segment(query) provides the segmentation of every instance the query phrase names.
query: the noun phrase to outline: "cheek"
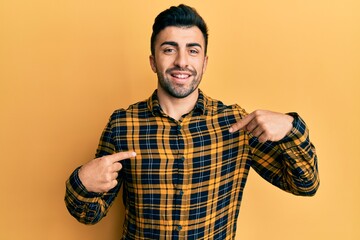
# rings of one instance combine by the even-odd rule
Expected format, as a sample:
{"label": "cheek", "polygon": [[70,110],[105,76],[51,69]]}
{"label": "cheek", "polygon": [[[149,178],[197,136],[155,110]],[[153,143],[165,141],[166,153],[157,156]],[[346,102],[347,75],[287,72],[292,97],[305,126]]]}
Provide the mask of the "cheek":
{"label": "cheek", "polygon": [[165,73],[167,69],[168,70],[170,67],[171,69],[171,65],[167,64],[164,62],[160,62],[159,64],[159,61],[156,65],[157,72]]}

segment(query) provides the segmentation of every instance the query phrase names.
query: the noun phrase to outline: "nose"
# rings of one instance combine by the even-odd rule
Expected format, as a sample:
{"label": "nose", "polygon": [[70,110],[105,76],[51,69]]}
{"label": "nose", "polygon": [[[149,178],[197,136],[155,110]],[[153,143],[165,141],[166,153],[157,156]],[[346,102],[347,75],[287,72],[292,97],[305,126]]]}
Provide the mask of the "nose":
{"label": "nose", "polygon": [[176,66],[181,68],[185,68],[188,67],[188,57],[186,51],[178,51],[178,52],[175,59],[174,64]]}

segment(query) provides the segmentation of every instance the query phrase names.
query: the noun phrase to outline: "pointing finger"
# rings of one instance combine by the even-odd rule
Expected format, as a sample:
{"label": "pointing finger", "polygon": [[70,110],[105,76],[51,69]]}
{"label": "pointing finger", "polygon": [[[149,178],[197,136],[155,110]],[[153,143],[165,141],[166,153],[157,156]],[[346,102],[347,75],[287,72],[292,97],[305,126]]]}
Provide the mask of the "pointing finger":
{"label": "pointing finger", "polygon": [[132,151],[128,151],[124,152],[120,152],[110,155],[107,156],[108,159],[112,162],[117,162],[122,160],[131,158],[136,156],[136,153]]}
{"label": "pointing finger", "polygon": [[254,115],[255,114],[251,113],[240,120],[238,121],[230,127],[229,132],[232,133],[241,129],[245,127],[253,120],[254,116]]}

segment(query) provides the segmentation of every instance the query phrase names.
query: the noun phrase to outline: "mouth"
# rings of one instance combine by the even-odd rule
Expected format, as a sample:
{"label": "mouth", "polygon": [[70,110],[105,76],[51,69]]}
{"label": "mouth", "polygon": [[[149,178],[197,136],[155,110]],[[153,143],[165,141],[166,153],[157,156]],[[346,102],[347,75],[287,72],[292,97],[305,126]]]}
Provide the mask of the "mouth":
{"label": "mouth", "polygon": [[169,74],[174,78],[181,79],[186,79],[190,77],[191,75],[192,74],[184,73],[173,73]]}
{"label": "mouth", "polygon": [[193,76],[192,72],[191,71],[175,69],[172,69],[168,71],[168,73],[177,83],[182,84],[186,82],[191,76]]}

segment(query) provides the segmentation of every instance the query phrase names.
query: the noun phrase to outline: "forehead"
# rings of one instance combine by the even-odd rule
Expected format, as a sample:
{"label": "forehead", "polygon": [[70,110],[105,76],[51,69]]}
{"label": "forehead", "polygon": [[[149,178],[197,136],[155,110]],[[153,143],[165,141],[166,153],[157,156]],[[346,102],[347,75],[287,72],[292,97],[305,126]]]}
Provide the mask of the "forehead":
{"label": "forehead", "polygon": [[194,26],[190,27],[181,27],[169,26],[160,31],[156,39],[155,44],[156,45],[160,45],[165,42],[169,41],[176,42],[180,44],[195,43],[199,43],[203,48],[205,43],[204,37],[201,31],[198,27]]}

